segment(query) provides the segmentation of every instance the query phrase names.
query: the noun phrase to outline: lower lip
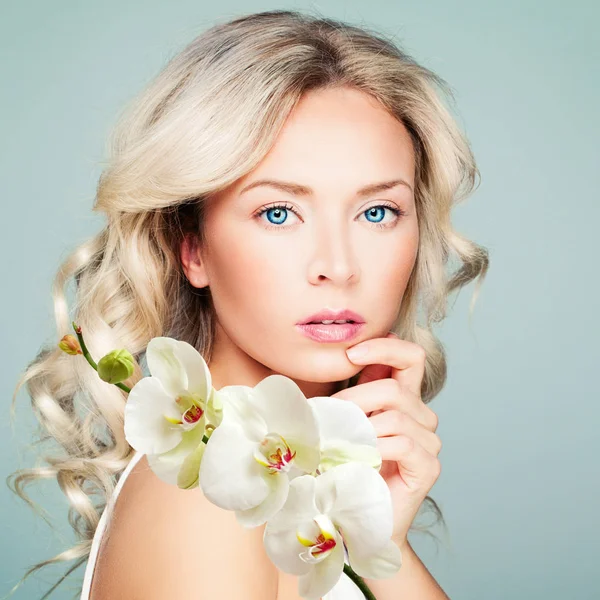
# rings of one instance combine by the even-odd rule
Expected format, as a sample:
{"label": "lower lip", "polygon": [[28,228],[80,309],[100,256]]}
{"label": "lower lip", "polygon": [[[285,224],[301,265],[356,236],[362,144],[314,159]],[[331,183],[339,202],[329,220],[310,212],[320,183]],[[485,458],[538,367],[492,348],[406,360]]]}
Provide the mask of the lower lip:
{"label": "lower lip", "polygon": [[356,336],[365,323],[347,323],[345,324],[300,324],[296,326],[308,337],[319,342],[337,342],[348,341]]}

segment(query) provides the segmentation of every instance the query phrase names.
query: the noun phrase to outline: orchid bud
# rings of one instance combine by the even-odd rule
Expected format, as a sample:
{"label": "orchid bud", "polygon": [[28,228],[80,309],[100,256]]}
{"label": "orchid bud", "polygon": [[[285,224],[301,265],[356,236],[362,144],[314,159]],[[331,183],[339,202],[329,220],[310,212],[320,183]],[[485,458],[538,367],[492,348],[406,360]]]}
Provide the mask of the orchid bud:
{"label": "orchid bud", "polygon": [[134,371],[134,360],[132,355],[125,349],[118,349],[110,352],[100,359],[97,366],[98,374],[102,380],[112,384],[120,383],[130,377]]}
{"label": "orchid bud", "polygon": [[58,344],[58,347],[69,355],[83,354],[78,340],[73,334],[68,334],[63,336]]}
{"label": "orchid bud", "polygon": [[204,435],[209,439],[214,431],[215,431],[216,427],[215,425],[208,423],[205,427]]}

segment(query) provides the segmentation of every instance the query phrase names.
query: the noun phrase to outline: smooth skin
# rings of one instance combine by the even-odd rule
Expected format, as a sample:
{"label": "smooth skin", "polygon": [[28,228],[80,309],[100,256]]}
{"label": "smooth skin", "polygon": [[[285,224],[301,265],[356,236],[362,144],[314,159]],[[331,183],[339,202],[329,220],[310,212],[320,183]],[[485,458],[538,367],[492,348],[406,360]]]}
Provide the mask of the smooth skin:
{"label": "smooth skin", "polygon": [[[181,247],[182,268],[191,284],[199,288],[209,286],[217,315],[217,336],[209,365],[215,389],[234,384],[254,386],[270,374],[280,373],[294,380],[307,397],[332,395],[358,404],[373,422],[384,462],[381,472],[391,491],[394,504],[394,538],[403,552],[403,566],[393,579],[367,582],[379,600],[442,599],[447,597],[409,546],[406,535],[421,503],[439,475],[437,417],[419,398],[425,358],[423,348],[388,334],[397,316],[418,252],[419,228],[414,197],[414,154],[408,130],[367,94],[346,88],[311,91],[303,97],[285,123],[269,153],[254,170],[209,200],[205,212],[207,244],[200,248],[195,238],[186,238]],[[159,481],[142,458],[131,473],[119,496],[111,531],[99,557],[91,598],[189,599],[244,598],[248,600],[299,600],[296,577],[277,571],[264,552],[262,541],[263,526],[248,531],[237,525],[233,513],[209,506],[199,489],[184,491]],[[350,342],[318,343],[304,336],[294,324],[325,307],[334,309],[351,308],[366,320],[360,334]],[[311,188],[299,194],[263,185],[242,193],[245,187],[264,178]],[[392,180],[404,182],[376,193],[360,196],[357,191],[367,185]],[[365,342],[370,352],[361,360],[348,358],[346,350]],[[357,386],[344,390],[349,378],[361,371]]]}

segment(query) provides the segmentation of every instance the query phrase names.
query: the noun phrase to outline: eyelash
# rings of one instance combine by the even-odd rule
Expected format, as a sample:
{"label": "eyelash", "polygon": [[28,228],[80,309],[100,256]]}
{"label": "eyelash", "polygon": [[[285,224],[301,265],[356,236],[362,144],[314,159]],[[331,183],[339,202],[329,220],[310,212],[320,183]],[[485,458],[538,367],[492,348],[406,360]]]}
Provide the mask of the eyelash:
{"label": "eyelash", "polygon": [[[265,213],[270,210],[276,208],[283,208],[292,212],[297,216],[300,216],[293,206],[287,203],[274,203],[261,207],[253,216],[258,219]],[[380,203],[382,204],[374,205],[364,210],[362,214],[371,209],[382,207],[387,208],[396,216],[401,218],[407,215],[407,212],[389,203]],[[383,224],[381,223],[370,223],[378,228],[387,228],[393,226],[397,223],[397,219],[391,222]],[[285,227],[283,224],[277,225],[265,223],[265,229],[280,229]]]}

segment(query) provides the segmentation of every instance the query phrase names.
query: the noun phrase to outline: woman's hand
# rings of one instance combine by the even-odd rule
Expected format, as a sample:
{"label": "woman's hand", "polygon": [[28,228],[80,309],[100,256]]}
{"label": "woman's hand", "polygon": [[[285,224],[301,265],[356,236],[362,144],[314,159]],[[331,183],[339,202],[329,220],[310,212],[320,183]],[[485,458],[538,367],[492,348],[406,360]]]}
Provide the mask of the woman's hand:
{"label": "woman's hand", "polygon": [[425,352],[421,346],[401,339],[391,332],[384,338],[373,338],[355,345],[357,349],[363,346],[368,347],[368,353],[358,358],[348,356],[352,363],[368,365],[361,372],[356,386],[339,391],[332,396],[354,402],[363,410],[376,430],[378,448],[382,456],[382,466],[380,472],[391,492],[394,517],[393,539],[401,548],[408,543],[407,537],[408,531],[423,501],[439,476],[441,468],[438,458],[442,443],[436,432],[438,421],[436,413],[423,403],[420,393],[425,366]]}

